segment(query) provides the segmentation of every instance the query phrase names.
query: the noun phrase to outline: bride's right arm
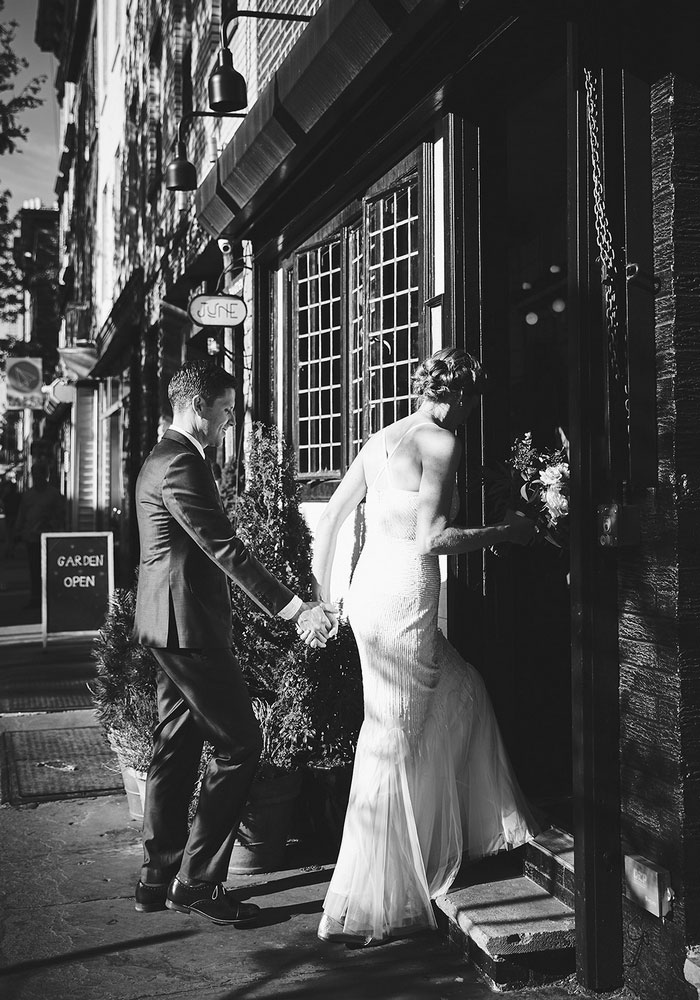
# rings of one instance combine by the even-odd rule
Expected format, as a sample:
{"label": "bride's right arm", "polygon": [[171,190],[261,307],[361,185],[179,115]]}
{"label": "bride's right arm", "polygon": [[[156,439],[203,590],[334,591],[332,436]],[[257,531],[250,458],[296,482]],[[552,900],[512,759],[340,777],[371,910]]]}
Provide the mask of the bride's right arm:
{"label": "bride's right arm", "polygon": [[418,550],[423,554],[442,555],[455,555],[483,548],[506,541],[518,544],[527,544],[533,536],[533,521],[510,512],[503,523],[484,527],[461,527],[450,524],[450,511],[455,478],[461,454],[461,447],[454,435],[431,435],[430,446],[422,456],[422,473],[419,493],[417,535]]}
{"label": "bride's right arm", "polygon": [[336,549],[338,535],[343,523],[364,497],[367,489],[362,456],[361,452],[353,462],[329,501],[317,525],[314,536],[312,568],[313,576],[313,596],[315,600],[329,600],[332,568]]}

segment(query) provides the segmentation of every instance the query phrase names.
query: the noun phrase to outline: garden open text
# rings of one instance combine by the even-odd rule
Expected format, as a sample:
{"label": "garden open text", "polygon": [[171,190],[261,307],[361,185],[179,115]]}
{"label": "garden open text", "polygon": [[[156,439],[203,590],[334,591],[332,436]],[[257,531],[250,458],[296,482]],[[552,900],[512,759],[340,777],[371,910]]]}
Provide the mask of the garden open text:
{"label": "garden open text", "polygon": [[[60,567],[101,567],[104,563],[104,556],[95,554],[84,554],[86,555],[64,556],[59,556],[56,564]],[[96,575],[87,575],[77,574],[72,576],[66,576],[63,580],[64,586],[68,588],[83,587],[95,587]]]}

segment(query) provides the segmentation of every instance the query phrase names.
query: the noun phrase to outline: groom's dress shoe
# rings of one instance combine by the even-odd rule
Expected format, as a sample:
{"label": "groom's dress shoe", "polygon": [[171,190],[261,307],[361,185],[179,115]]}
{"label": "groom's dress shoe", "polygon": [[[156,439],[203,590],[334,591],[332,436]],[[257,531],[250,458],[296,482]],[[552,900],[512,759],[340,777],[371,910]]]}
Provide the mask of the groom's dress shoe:
{"label": "groom's dress shoe", "polygon": [[168,887],[165,905],[168,909],[201,916],[216,924],[240,927],[253,925],[260,919],[261,911],[257,905],[238,901],[232,893],[224,888],[221,883],[200,883],[193,886],[187,885],[175,877]]}
{"label": "groom's dress shoe", "polygon": [[139,881],[136,887],[135,894],[135,909],[139,912],[152,912],[166,909],[167,883],[160,885],[149,885]]}

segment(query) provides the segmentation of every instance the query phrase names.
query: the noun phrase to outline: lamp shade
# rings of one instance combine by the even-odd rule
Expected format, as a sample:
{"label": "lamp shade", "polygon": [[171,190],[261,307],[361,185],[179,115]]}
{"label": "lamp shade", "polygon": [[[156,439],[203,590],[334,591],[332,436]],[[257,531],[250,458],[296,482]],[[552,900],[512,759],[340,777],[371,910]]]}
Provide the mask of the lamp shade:
{"label": "lamp shade", "polygon": [[247,90],[245,78],[234,69],[232,55],[229,49],[223,47],[219,52],[218,63],[209,78],[208,85],[209,106],[213,111],[223,114],[229,113],[245,109],[247,105]]}
{"label": "lamp shade", "polygon": [[191,191],[197,189],[197,176],[195,167],[187,158],[185,142],[177,142],[177,156],[167,165],[165,173],[165,185],[167,189],[177,191]]}

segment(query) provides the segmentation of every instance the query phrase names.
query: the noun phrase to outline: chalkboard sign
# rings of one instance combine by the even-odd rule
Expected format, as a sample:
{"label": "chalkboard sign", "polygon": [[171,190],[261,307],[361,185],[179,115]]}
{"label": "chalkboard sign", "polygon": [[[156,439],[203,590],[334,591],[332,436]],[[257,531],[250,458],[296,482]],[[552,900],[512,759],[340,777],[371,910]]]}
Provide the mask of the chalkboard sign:
{"label": "chalkboard sign", "polygon": [[113,536],[111,532],[77,532],[73,533],[45,533],[41,535],[42,555],[42,621],[44,646],[49,635],[71,635],[97,632],[102,626],[114,585],[113,572]]}

